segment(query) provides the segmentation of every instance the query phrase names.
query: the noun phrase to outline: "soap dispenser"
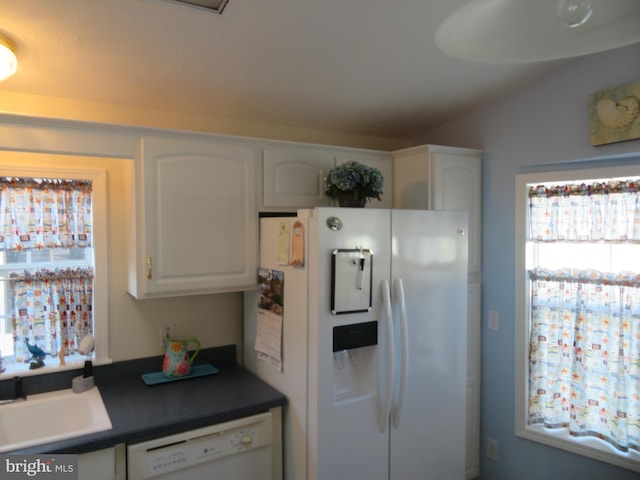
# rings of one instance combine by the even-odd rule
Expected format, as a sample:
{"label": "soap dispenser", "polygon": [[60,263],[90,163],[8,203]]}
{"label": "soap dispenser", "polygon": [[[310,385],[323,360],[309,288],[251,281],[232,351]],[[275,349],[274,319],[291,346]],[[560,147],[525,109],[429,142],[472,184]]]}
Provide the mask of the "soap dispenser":
{"label": "soap dispenser", "polygon": [[95,345],[95,338],[90,334],[86,335],[80,343],[78,350],[81,353],[90,357],[84,362],[83,375],[72,378],[72,389],[74,393],[81,393],[92,388],[95,384],[93,373],[93,367],[91,357],[92,352]]}

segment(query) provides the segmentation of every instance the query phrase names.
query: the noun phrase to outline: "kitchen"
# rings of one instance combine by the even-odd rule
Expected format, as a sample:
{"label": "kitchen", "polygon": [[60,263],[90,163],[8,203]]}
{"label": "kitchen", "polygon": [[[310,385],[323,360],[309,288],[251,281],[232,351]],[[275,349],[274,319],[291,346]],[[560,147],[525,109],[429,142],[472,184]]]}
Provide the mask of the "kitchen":
{"label": "kitchen", "polygon": [[[572,60],[498,99],[437,128],[415,135],[410,144],[439,144],[481,149],[487,153],[483,162],[483,312],[492,309],[501,312],[500,331],[489,331],[483,317],[483,434],[498,439],[501,449],[499,462],[482,458],[483,478],[540,478],[553,474],[570,478],[633,478],[633,473],[518,439],[513,435],[513,352],[513,296],[509,281],[500,280],[514,270],[508,252],[512,250],[513,174],[523,167],[602,157],[637,158],[640,147],[637,140],[595,148],[589,146],[586,100],[592,91],[637,80],[640,74],[638,45]],[[115,127],[109,125],[77,133],[64,120],[94,121],[115,124],[128,124],[131,118],[147,117],[149,122],[165,121],[167,128],[187,129],[194,124],[185,119],[182,128],[166,115],[147,110],[114,108],[85,101],[71,101],[15,93],[2,86],[0,96],[4,111],[2,133],[3,157],[17,158],[15,151],[42,151],[53,163],[61,160],[55,155],[72,153],[101,159],[74,160],[65,155],[65,162],[89,163],[107,169],[111,178],[109,246],[110,334],[111,358],[116,361],[159,355],[158,331],[166,323],[176,323],[176,331],[180,336],[198,335],[204,346],[242,345],[242,294],[236,293],[135,301],[121,286],[127,284],[127,235],[126,218],[132,204],[125,199],[132,193],[128,170],[133,168],[131,157],[134,146],[119,147],[113,141]],[[306,141],[308,132],[265,125],[260,136],[284,137],[288,140]],[[219,121],[221,133],[255,136],[256,126]],[[316,132],[316,143],[345,144],[345,136]],[[34,117],[50,117],[54,111],[62,121],[45,127]],[[20,153],[17,160],[37,158],[35,153]],[[352,139],[352,146],[362,146],[364,139]],[[19,129],[8,128],[6,124],[17,124]],[[394,145],[383,149],[388,151],[399,147]]]}

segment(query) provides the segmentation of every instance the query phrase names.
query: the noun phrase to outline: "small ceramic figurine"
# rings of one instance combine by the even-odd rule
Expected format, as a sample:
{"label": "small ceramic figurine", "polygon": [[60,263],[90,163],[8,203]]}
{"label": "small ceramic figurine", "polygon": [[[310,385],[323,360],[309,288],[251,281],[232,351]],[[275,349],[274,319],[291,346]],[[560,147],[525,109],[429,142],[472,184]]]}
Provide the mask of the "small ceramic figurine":
{"label": "small ceramic figurine", "polygon": [[30,360],[34,360],[30,364],[30,369],[36,369],[45,366],[44,359],[45,355],[51,355],[50,353],[44,352],[41,348],[36,345],[31,345],[27,339],[24,339],[28,349],[32,356],[31,356]]}
{"label": "small ceramic figurine", "polygon": [[61,366],[65,365],[65,358],[66,350],[65,346],[62,346],[58,355],[59,359],[59,365]]}

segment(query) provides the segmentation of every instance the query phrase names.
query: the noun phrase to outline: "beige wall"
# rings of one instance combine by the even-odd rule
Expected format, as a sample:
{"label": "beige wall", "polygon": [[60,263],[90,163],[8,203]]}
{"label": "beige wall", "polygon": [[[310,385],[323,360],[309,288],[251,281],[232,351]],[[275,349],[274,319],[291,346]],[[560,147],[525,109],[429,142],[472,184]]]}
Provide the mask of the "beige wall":
{"label": "beige wall", "polygon": [[107,171],[108,199],[109,342],[111,358],[115,361],[158,355],[164,352],[161,346],[161,327],[167,324],[175,324],[176,336],[184,338],[194,336],[200,338],[203,348],[231,344],[242,345],[242,294],[238,293],[145,300],[135,300],[126,292],[127,278],[127,220],[132,208],[132,182],[133,160],[112,159],[66,156],[0,151],[0,165],[9,164],[87,168],[101,168]]}
{"label": "beige wall", "polygon": [[268,124],[187,114],[161,110],[152,110],[125,106],[34,95],[23,94],[0,90],[0,103],[3,112],[7,113],[51,118],[123,125],[184,130],[198,132],[251,137],[300,142],[389,151],[411,146],[411,141],[399,139],[347,134],[339,132],[308,129],[297,127]]}

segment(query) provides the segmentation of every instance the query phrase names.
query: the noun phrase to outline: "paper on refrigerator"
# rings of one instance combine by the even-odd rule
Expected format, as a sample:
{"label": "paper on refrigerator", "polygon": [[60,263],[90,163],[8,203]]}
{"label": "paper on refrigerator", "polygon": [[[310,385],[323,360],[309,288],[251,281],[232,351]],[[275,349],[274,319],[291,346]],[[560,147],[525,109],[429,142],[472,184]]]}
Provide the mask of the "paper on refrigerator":
{"label": "paper on refrigerator", "polygon": [[258,353],[258,358],[267,361],[277,370],[282,370],[282,333],[284,294],[284,272],[265,268],[259,268],[259,286],[260,290],[258,298],[257,323],[257,330],[254,348]]}

